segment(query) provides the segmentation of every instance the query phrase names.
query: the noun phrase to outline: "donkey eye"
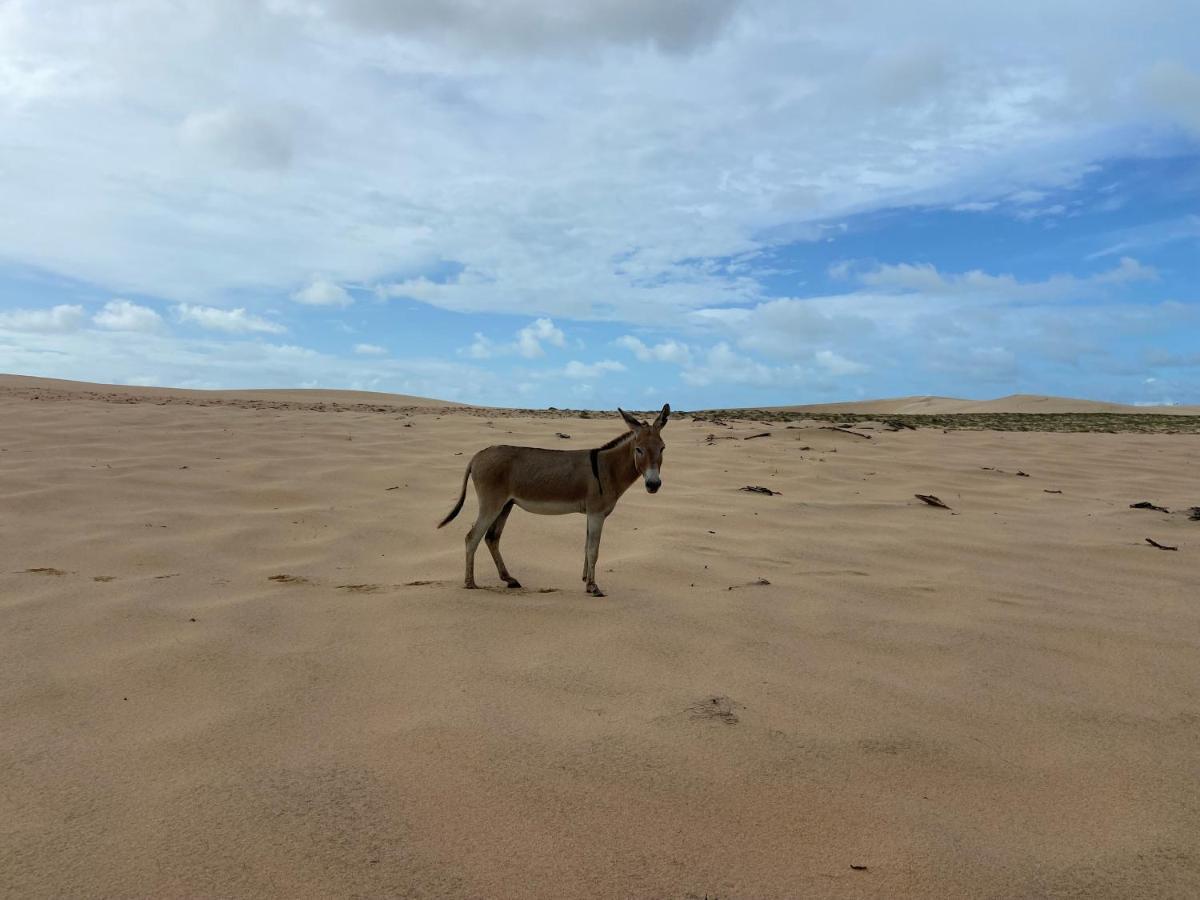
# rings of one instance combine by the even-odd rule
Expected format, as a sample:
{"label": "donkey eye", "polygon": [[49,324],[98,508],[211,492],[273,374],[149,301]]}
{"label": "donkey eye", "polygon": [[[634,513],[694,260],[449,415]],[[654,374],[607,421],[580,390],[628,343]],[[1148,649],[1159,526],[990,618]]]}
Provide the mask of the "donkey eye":
{"label": "donkey eye", "polygon": [[636,448],[635,449],[635,453],[639,456],[643,454],[643,449],[639,447],[638,447]]}

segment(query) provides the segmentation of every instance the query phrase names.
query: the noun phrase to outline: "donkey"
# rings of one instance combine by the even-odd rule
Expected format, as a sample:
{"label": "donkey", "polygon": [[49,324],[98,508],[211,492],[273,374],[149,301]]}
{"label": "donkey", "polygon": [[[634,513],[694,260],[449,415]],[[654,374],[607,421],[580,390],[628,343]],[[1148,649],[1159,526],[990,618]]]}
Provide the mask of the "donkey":
{"label": "donkey", "polygon": [[588,450],[565,451],[502,445],[492,446],[478,452],[467,465],[458,502],[437,527],[442,528],[456,517],[464,505],[467,480],[473,476],[479,507],[478,517],[466,537],[465,588],[475,589],[474,558],[479,542],[485,539],[500,576],[509,588],[522,587],[507,569],[499,550],[501,535],[514,504],[529,512],[547,515],[582,513],[588,516],[583,573],[587,593],[597,597],[605,596],[595,582],[595,569],[603,526],[622,494],[641,476],[648,492],[654,494],[661,488],[661,469],[664,444],[660,434],[671,413],[667,403],[651,425],[622,410],[618,410],[630,430],[600,447]]}

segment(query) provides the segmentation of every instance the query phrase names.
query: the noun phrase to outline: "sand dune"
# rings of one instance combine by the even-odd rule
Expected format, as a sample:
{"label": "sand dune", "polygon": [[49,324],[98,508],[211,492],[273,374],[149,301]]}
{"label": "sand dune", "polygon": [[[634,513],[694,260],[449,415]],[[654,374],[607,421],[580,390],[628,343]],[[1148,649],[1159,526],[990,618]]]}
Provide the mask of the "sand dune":
{"label": "sand dune", "polygon": [[[620,430],[616,418],[530,418],[329,396],[329,405],[257,406],[240,391],[189,405],[139,387],[122,402],[102,402],[112,387],[60,385],[52,397],[7,378],[0,385],[0,766],[0,894],[9,897],[721,897],[1200,897],[1200,706],[1200,525],[1185,510],[1200,503],[1200,447],[1193,435],[871,431],[868,439],[820,428],[672,421],[660,494],[631,490],[608,523],[599,561],[605,600],[585,596],[580,580],[584,519],[514,514],[504,535],[505,557],[525,589],[502,591],[486,553],[477,562],[482,591],[461,589],[462,534],[473,513],[438,532],[471,452],[492,443],[593,447]],[[926,507],[914,493],[938,494],[953,510]],[[738,491],[745,484],[771,486],[777,497]],[[1141,499],[1171,510],[1130,510]]]}
{"label": "sand dune", "polygon": [[463,405],[451,401],[379,392],[317,389],[282,389],[198,390],[130,385],[107,385],[0,373],[0,389],[13,396],[28,396],[30,392],[41,394],[44,399],[62,398],[175,400],[194,403],[219,402],[234,404],[240,401],[317,404],[322,403],[336,403],[347,406],[369,404],[409,407],[454,407]]}
{"label": "sand dune", "polygon": [[921,396],[862,401],[778,407],[783,411],[876,414],[911,414],[936,415],[974,413],[1041,413],[1050,414],[1095,413],[1162,414],[1200,415],[1200,406],[1138,406],[1098,401],[1040,395],[1017,394],[991,400],[980,401],[936,396]]}

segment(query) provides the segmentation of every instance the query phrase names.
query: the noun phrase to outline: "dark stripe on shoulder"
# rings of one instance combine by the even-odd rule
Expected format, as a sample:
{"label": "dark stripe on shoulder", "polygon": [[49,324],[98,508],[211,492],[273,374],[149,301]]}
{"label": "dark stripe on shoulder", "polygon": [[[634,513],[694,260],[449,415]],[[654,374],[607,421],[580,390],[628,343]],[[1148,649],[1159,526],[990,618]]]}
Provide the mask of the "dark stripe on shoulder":
{"label": "dark stripe on shoulder", "polygon": [[591,449],[589,452],[590,463],[593,474],[597,482],[601,495],[603,492],[603,488],[599,473],[598,464],[598,457],[599,449]]}
{"label": "dark stripe on shoulder", "polygon": [[598,448],[589,450],[589,457],[593,474],[596,479],[598,485],[601,493],[603,493],[603,486],[600,477],[598,465],[598,457],[599,453],[613,448],[625,442],[633,437],[633,430],[624,433],[611,440]]}

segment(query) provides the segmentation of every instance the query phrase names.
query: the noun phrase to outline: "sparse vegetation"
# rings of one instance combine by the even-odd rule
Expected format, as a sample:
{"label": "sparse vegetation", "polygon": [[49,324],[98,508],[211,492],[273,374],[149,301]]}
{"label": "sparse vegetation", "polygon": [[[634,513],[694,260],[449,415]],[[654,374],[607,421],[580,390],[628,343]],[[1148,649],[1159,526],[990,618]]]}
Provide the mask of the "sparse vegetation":
{"label": "sparse vegetation", "polygon": [[878,423],[895,427],[936,428],[947,430],[983,430],[1039,432],[1138,433],[1200,433],[1200,416],[1161,414],[1111,413],[963,413],[934,415],[914,414],[895,414],[881,415],[744,409],[740,410],[719,409],[696,412],[693,416],[706,419],[714,418],[787,423],[805,420],[826,421],[845,424]]}

